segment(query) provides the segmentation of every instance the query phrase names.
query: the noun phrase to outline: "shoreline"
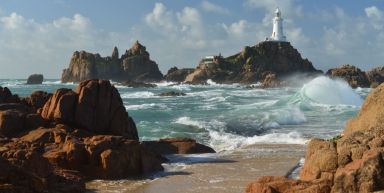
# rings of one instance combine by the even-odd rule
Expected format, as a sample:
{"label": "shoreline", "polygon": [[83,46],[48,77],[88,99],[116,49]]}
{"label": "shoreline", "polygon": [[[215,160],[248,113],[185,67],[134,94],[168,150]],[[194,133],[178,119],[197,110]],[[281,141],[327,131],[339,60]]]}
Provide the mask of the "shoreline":
{"label": "shoreline", "polygon": [[[165,165],[167,170],[156,174],[161,176],[154,179],[134,180],[108,181],[100,180],[88,182],[86,185],[88,193],[94,192],[95,193],[100,192],[111,193],[117,191],[123,193],[127,192],[138,193],[176,193],[183,189],[183,192],[193,193],[202,192],[219,193],[223,192],[234,193],[242,193],[249,182],[253,181],[258,177],[268,175],[275,175],[286,176],[296,169],[301,159],[304,155],[306,146],[304,145],[280,144],[257,144],[231,152],[222,152],[205,156],[201,154],[189,156],[180,156],[187,159]],[[201,160],[193,161],[194,157]]]}

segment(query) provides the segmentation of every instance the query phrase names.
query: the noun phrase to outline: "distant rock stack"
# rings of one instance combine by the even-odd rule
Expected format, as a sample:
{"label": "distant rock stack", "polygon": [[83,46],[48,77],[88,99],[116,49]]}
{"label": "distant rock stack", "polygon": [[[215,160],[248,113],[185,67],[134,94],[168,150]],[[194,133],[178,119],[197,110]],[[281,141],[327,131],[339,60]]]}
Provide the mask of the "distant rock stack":
{"label": "distant rock stack", "polygon": [[42,83],[44,79],[43,75],[41,74],[33,74],[29,76],[27,80],[27,84],[42,84]]}
{"label": "distant rock stack", "polygon": [[94,54],[83,51],[78,51],[74,52],[69,65],[69,68],[63,70],[61,81],[64,82],[78,82],[90,79],[108,79],[118,81],[126,81],[149,82],[162,80],[163,76],[155,62],[150,59],[150,56],[145,47],[136,41],[132,47],[128,50],[119,59],[119,53],[117,47],[114,47],[111,57],[102,57],[98,54]]}

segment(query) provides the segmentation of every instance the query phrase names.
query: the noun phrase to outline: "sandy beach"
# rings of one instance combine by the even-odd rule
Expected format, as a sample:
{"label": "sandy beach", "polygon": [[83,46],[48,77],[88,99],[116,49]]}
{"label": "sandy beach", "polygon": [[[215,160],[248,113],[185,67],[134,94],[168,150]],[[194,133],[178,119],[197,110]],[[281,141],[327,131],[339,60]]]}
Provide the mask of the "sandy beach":
{"label": "sandy beach", "polygon": [[201,192],[220,193],[239,193],[244,192],[246,185],[253,180],[260,176],[271,175],[277,175],[284,176],[296,166],[301,158],[304,157],[305,145],[298,145],[258,144],[231,152],[222,152],[217,154],[184,156],[180,157],[174,156],[170,158],[176,161],[165,165],[166,171],[155,175],[160,176],[154,179],[134,180],[106,181],[98,180],[87,183],[88,192],[100,192],[110,193],[114,192],[125,193],[131,192],[138,193],[176,193],[180,192],[195,193]]}

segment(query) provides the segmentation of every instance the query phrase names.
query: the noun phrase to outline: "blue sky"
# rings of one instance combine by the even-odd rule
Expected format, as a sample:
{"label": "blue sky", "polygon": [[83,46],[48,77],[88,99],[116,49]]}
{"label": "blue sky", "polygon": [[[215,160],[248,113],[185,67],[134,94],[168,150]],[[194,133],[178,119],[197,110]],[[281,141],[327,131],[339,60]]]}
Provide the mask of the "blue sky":
{"label": "blue sky", "polygon": [[377,66],[384,66],[384,0],[324,0],[320,1],[298,0],[160,0],[116,0],[106,1],[84,0],[2,0],[0,6],[0,78],[24,78],[33,73],[42,73],[49,78],[59,78],[63,68],[67,67],[72,53],[76,50],[85,50],[106,56],[111,54],[113,46],[118,46],[120,54],[130,47],[134,41],[138,40],[147,47],[152,59],[158,63],[161,70],[165,73],[171,66],[186,67],[195,67],[202,56],[221,53],[225,56],[235,54],[246,45],[254,45],[270,35],[272,15],[275,8],[280,6],[285,20],[284,27],[288,40],[301,52],[303,57],[310,59],[316,67],[323,70],[348,63],[356,65],[365,70]]}

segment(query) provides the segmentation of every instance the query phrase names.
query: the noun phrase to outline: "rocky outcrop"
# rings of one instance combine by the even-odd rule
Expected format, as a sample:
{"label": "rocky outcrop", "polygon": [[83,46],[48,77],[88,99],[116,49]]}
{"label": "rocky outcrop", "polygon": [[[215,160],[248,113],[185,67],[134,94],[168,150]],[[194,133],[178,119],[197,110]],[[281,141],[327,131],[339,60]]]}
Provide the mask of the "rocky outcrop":
{"label": "rocky outcrop", "polygon": [[33,74],[29,76],[27,80],[27,84],[42,84],[42,83],[44,79],[43,75],[41,74]]}
{"label": "rocky outcrop", "polygon": [[384,67],[378,67],[370,70],[366,72],[369,82],[370,80],[370,86],[373,88],[377,87],[379,85],[384,82]]}
{"label": "rocky outcrop", "polygon": [[141,82],[157,81],[162,80],[163,76],[155,62],[151,60],[149,54],[146,50],[146,48],[137,41],[136,41],[132,47],[128,50],[119,59],[119,54],[116,47],[113,49],[112,56],[108,57],[102,57],[98,54],[94,54],[83,51],[79,52],[78,51],[74,52],[69,65],[69,68],[63,70],[61,81],[63,82],[80,82],[85,80],[98,78],[99,79],[106,79],[118,81],[125,81],[127,80]]}
{"label": "rocky outcrop", "polygon": [[173,67],[169,69],[167,73],[164,77],[164,78],[166,81],[175,82],[183,82],[189,74],[190,74],[195,70],[191,68],[178,69],[177,67]]}
{"label": "rocky outcrop", "polygon": [[302,58],[299,52],[288,42],[281,42],[265,41],[251,47],[246,46],[241,52],[235,55],[225,58],[217,55],[211,62],[202,61],[193,73],[192,73],[187,76],[185,81],[191,83],[203,83],[210,79],[219,83],[233,83],[237,82],[244,83],[255,83],[264,79],[266,72],[273,73],[279,78],[297,73],[321,73],[321,71],[315,69],[310,61]]}
{"label": "rocky outcrop", "polygon": [[384,84],[382,84],[370,93],[362,107],[357,117],[349,120],[344,131],[343,136],[333,140],[312,139],[308,145],[305,162],[300,174],[300,180],[287,179],[282,177],[263,177],[252,183],[248,187],[246,193],[269,192],[315,192],[319,193],[340,192],[358,192],[365,193],[379,191],[384,189],[384,131],[383,110],[382,108],[384,100]]}
{"label": "rocky outcrop", "polygon": [[211,153],[215,153],[215,151],[211,148],[207,146],[197,143],[195,140],[186,138],[168,138],[164,139],[161,139],[157,141],[146,141],[142,142],[144,146],[148,147],[150,149],[159,154],[165,155],[166,154],[186,154]]}
{"label": "rocky outcrop", "polygon": [[42,156],[47,159],[50,165],[67,170],[74,170],[78,171],[84,176],[89,179],[99,178],[106,179],[119,179],[131,176],[137,176],[146,173],[162,170],[161,163],[166,160],[147,149],[136,140],[131,140],[121,136],[101,135],[94,135],[90,133],[80,136],[78,130],[74,130],[64,125],[56,125],[56,128],[40,128],[32,131],[26,135],[20,138],[21,141],[36,144],[43,144],[47,150],[43,152]]}
{"label": "rocky outcrop", "polygon": [[326,73],[326,75],[330,76],[332,78],[340,78],[344,80],[349,83],[349,84],[352,88],[361,87],[370,87],[370,83],[367,76],[365,72],[364,72],[360,69],[352,65],[346,64],[348,65],[342,65],[341,67],[337,68],[329,69]]}
{"label": "rocky outcrop", "polygon": [[170,91],[168,92],[164,92],[159,94],[158,96],[166,97],[173,96],[186,96],[186,93],[180,92]]}
{"label": "rocky outcrop", "polygon": [[60,89],[55,92],[51,98],[47,101],[42,110],[41,115],[44,119],[65,124],[92,132],[98,134],[108,134],[125,136],[130,139],[138,140],[137,130],[134,122],[126,111],[121,98],[116,88],[111,85],[109,81],[101,80],[90,80],[81,82],[75,91],[68,89]]}

